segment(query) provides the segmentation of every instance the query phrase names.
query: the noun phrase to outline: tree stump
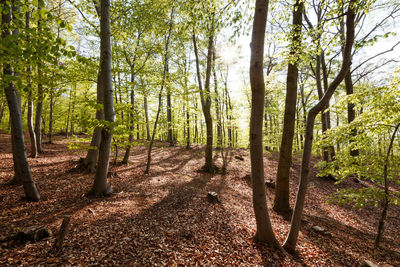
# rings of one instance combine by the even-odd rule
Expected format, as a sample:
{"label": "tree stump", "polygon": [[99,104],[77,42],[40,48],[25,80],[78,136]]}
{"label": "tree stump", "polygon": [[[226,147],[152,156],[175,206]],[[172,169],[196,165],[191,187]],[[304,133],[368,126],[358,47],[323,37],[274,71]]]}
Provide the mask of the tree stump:
{"label": "tree stump", "polygon": [[69,215],[65,215],[63,218],[63,220],[60,228],[57,234],[56,235],[56,239],[54,244],[52,248],[55,252],[59,252],[62,250],[64,239],[69,227],[71,217]]}
{"label": "tree stump", "polygon": [[269,187],[273,189],[275,188],[275,181],[274,181],[270,179],[268,179],[267,181],[266,179],[265,185],[266,183],[267,187]]}
{"label": "tree stump", "polygon": [[211,203],[220,203],[220,199],[217,193],[215,192],[208,192],[207,195],[207,197]]}

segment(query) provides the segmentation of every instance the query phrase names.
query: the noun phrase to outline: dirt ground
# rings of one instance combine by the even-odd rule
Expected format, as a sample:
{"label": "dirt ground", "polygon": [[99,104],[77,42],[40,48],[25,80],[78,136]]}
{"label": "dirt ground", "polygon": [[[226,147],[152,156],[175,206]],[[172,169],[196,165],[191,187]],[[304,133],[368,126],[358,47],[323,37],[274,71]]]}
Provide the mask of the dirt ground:
{"label": "dirt ground", "polygon": [[[342,186],[362,186],[350,180],[340,185],[315,177],[315,170],[311,177],[297,250],[298,254],[287,258],[270,248],[254,243],[251,238],[255,231],[255,221],[253,212],[250,182],[250,160],[246,149],[229,150],[227,174],[206,174],[198,171],[204,163],[202,147],[196,146],[188,151],[183,147],[156,147],[153,152],[153,159],[150,174],[144,175],[147,151],[145,146],[133,147],[129,165],[111,166],[111,171],[116,173],[110,180],[116,194],[107,198],[89,198],[84,195],[91,187],[94,174],[73,171],[78,161],[86,153],[68,150],[66,140],[56,139],[55,144],[44,144],[45,152],[35,159],[29,159],[32,172],[42,199],[39,203],[24,202],[22,187],[2,185],[13,177],[13,166],[9,135],[0,134],[0,240],[6,239],[25,227],[43,224],[55,233],[60,226],[63,214],[71,215],[71,224],[61,254],[49,253],[55,237],[23,245],[15,245],[8,241],[0,242],[0,266],[86,266],[90,265],[111,266],[359,266],[366,259],[384,266],[400,266],[400,208],[390,206],[381,248],[374,251],[373,244],[380,212],[380,207],[367,208],[361,211],[326,203],[326,197]],[[276,214],[271,208],[274,192],[272,188],[267,188],[270,215],[276,236],[283,243],[291,222]],[[265,175],[267,179],[275,179],[278,155],[265,154]],[[295,158],[291,174],[291,203],[293,206],[299,177],[300,161]],[[209,191],[218,192],[222,203],[210,203],[206,196]],[[316,225],[324,228],[333,235],[321,235],[311,228]],[[220,155],[215,155],[216,165],[222,165]],[[244,160],[236,159],[239,154]]]}

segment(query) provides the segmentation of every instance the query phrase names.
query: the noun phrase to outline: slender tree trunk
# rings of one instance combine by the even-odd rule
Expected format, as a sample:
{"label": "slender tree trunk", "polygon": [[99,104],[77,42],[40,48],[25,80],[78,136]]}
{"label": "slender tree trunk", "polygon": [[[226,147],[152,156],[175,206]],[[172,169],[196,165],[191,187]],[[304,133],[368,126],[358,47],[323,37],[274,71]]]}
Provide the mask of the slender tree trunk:
{"label": "slender tree trunk", "polygon": [[71,104],[72,102],[71,106],[73,107],[71,107],[70,124],[70,134],[73,135],[74,133],[74,118],[75,104],[76,88],[76,83],[74,83],[74,90],[72,95]]}
{"label": "slender tree trunk", "polygon": [[[43,152],[42,145],[42,132],[41,121],[43,109],[43,101],[44,97],[42,81],[42,75],[41,66],[39,65],[37,66],[38,80],[38,98],[36,106],[35,123],[35,129],[36,141],[37,145],[36,145],[38,154]],[[39,36],[41,35],[41,17],[39,14],[39,19],[37,23],[37,28]],[[38,9],[40,13],[40,7],[38,4]]]}
{"label": "slender tree trunk", "polygon": [[219,100],[218,83],[216,72],[216,55],[215,48],[214,46],[213,54],[213,58],[212,63],[214,84],[215,100],[215,106],[217,122],[217,149],[218,149],[222,148],[223,144],[222,127],[221,105],[221,104]]}
{"label": "slender tree trunk", "polygon": [[194,102],[195,102],[195,115],[194,113],[195,120],[194,135],[195,141],[198,145],[199,142],[199,138],[198,123],[197,109],[198,107],[196,99]]}
{"label": "slender tree trunk", "polygon": [[151,140],[149,124],[148,109],[147,99],[147,95],[145,93],[144,98],[144,109],[145,113],[146,129],[146,140],[149,141]]}
{"label": "slender tree trunk", "polygon": [[[321,70],[321,55],[317,55],[316,60],[316,81],[318,94],[319,100],[321,100],[324,94],[322,85]],[[321,112],[321,120],[322,134],[326,133],[327,127],[326,113],[323,111],[327,108],[325,107],[324,106]],[[322,150],[323,158],[324,161],[329,162],[329,152],[327,148],[323,146]],[[318,45],[319,47],[319,42]]]}
{"label": "slender tree trunk", "polygon": [[[30,138],[31,150],[30,157],[34,158],[37,157],[36,136],[34,131],[33,122],[33,107],[32,94],[31,73],[31,66],[29,65],[27,69],[28,79],[29,79],[28,86],[28,91],[29,89],[28,96],[28,107],[27,118],[27,122]],[[30,11],[26,12],[26,29],[30,28]]]}
{"label": "slender tree trunk", "polygon": [[122,164],[128,164],[128,161],[132,145],[134,138],[134,133],[135,125],[134,121],[135,105],[134,83],[135,81],[134,68],[134,64],[131,68],[131,85],[130,100],[131,104],[130,111],[130,131],[129,138],[128,142],[129,142],[128,146],[126,149],[122,162]]}
{"label": "slender tree trunk", "polygon": [[[20,97],[19,97],[14,85],[13,82],[9,82],[9,84],[4,88],[10,115],[11,129],[11,137],[15,175],[11,183],[22,184],[27,200],[38,201],[41,199],[33,180],[25,152],[25,147],[21,111]],[[2,13],[2,23],[4,27],[2,34],[2,38],[6,38],[11,35],[10,31],[8,28],[11,23],[12,14],[10,10],[8,13]],[[6,77],[17,76],[13,72],[10,64],[4,64],[3,67],[4,76]],[[14,1],[13,3],[12,12],[17,14],[20,12],[19,1]],[[6,10],[10,7],[6,0],[1,0],[1,9]],[[18,36],[19,34],[18,30],[14,30],[13,35]]]}
{"label": "slender tree trunk", "polygon": [[148,150],[148,154],[147,163],[146,167],[145,174],[148,174],[150,170],[151,162],[151,153],[157,128],[157,126],[161,109],[162,105],[162,93],[165,86],[170,86],[168,85],[169,73],[169,49],[171,33],[172,33],[173,24],[174,6],[171,11],[170,20],[170,22],[168,34],[166,38],[165,48],[164,61],[164,66],[163,77],[159,94],[158,98],[159,100],[157,113],[155,122],[154,123],[153,131]]}
{"label": "slender tree trunk", "polygon": [[172,105],[171,94],[169,86],[168,85],[167,96],[167,117],[168,135],[167,142],[168,142],[170,146],[174,146],[173,126],[172,117]]}
{"label": "slender tree trunk", "polygon": [[203,113],[205,119],[206,127],[206,139],[205,160],[205,164],[203,168],[205,172],[214,172],[213,159],[212,155],[213,145],[213,128],[211,112],[211,104],[210,87],[211,65],[211,60],[212,60],[214,37],[212,33],[209,37],[207,57],[206,72],[204,90],[202,86],[199,61],[196,36],[193,32],[193,41],[196,63],[197,76],[199,87],[201,102]]}
{"label": "slender tree trunk", "polygon": [[[65,129],[65,136],[68,137],[68,133],[70,120],[72,120],[71,110],[72,102],[71,104],[72,100],[72,93],[73,89],[71,88],[69,97],[68,110],[67,115],[67,119]],[[76,87],[76,86],[74,82],[74,87]]]}
{"label": "slender tree trunk", "polygon": [[354,41],[354,26],[355,12],[354,12],[356,0],[351,0],[349,6],[346,17],[347,17],[346,26],[347,30],[343,61],[341,68],[338,74],[327,89],[323,97],[309,112],[307,118],[305,140],[300,176],[300,181],[295,206],[291,222],[291,225],[289,233],[283,246],[288,252],[294,253],[298,237],[304,205],[307,188],[310,169],[309,165],[312,149],[313,133],[315,118],[318,113],[322,111],[324,107],[328,104],[331,97],[336,89],[343,80],[350,67],[351,61],[351,52]]}
{"label": "slender tree trunk", "polygon": [[[328,73],[326,64],[325,59],[324,51],[322,51],[321,54],[321,62],[323,77],[324,91],[325,93],[328,87]],[[324,114],[325,116],[325,131],[331,129],[331,118],[329,108],[329,101],[327,105],[325,108],[325,109],[329,109],[320,114]],[[335,160],[335,150],[334,146],[330,146],[327,148],[328,154],[328,161],[329,159],[329,155],[331,161]],[[325,134],[325,132],[321,133],[324,134]]]}
{"label": "slender tree trunk", "polygon": [[263,135],[263,125],[264,105],[265,93],[263,71],[264,45],[265,33],[268,10],[269,1],[261,0],[256,0],[255,12],[254,17],[251,46],[250,79],[252,94],[250,125],[250,145],[251,171],[253,194],[253,203],[256,220],[257,230],[254,239],[259,242],[264,242],[271,246],[280,246],[274,235],[268,212],[264,179],[263,147],[262,143]]}
{"label": "slender tree trunk", "polygon": [[389,157],[393,147],[393,143],[396,136],[396,134],[400,126],[400,123],[398,123],[395,128],[392,134],[386,156],[385,160],[384,171],[383,178],[384,176],[384,193],[385,193],[382,205],[382,211],[381,216],[379,220],[376,239],[375,240],[375,248],[378,248],[379,246],[380,241],[382,237],[384,229],[384,225],[390,201],[389,196],[388,173]]}
{"label": "slender tree trunk", "polygon": [[52,143],[53,121],[54,102],[54,95],[52,91],[50,94],[50,111],[49,126],[49,130],[48,135],[49,141],[48,141],[50,145]]}
{"label": "slender tree trunk", "polygon": [[296,0],[293,9],[293,24],[290,56],[291,60],[288,65],[285,107],[283,129],[281,141],[276,183],[275,197],[274,202],[274,210],[278,212],[287,212],[291,210],[289,202],[289,178],[292,161],[292,148],[295,129],[296,108],[297,96],[298,70],[298,66],[300,54],[301,38],[302,16],[304,4],[303,0]]}
{"label": "slender tree trunk", "polygon": [[191,141],[191,136],[190,138],[191,133],[190,128],[190,114],[189,97],[188,84],[187,69],[186,58],[185,61],[184,77],[185,85],[184,83],[185,97],[185,103],[186,121],[186,149],[190,149]]}
{"label": "slender tree trunk", "polygon": [[[351,71],[349,69],[349,71],[346,75],[345,79],[346,95],[351,95],[354,93],[352,77]],[[348,121],[349,125],[352,121],[354,121],[356,115],[355,111],[355,107],[354,103],[351,102],[347,104]],[[359,150],[357,149],[351,149],[350,154],[351,156],[355,157],[359,155]],[[353,127],[351,130],[351,135],[353,138],[357,136],[357,128]],[[349,141],[352,142],[352,140]]]}
{"label": "slender tree trunk", "polygon": [[102,196],[110,194],[112,191],[111,186],[108,185],[107,179],[109,164],[109,160],[111,148],[113,124],[115,120],[115,116],[113,100],[112,71],[111,31],[110,28],[110,0],[101,0],[100,33],[100,62],[101,82],[101,87],[103,95],[104,116],[107,123],[107,125],[103,126],[101,133],[101,140],[99,148],[99,157],[93,186],[89,193],[90,195]]}
{"label": "slender tree trunk", "polygon": [[[4,115],[5,105],[3,101],[1,101],[0,106],[0,126],[1,126],[3,119]],[[2,97],[0,99],[3,100]]]}

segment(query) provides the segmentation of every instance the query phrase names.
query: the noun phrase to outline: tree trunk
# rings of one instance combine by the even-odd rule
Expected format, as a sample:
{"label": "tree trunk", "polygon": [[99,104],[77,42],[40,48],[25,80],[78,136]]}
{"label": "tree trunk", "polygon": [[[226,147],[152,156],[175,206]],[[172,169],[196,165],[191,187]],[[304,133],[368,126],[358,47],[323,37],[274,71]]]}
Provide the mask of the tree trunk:
{"label": "tree trunk", "polygon": [[[11,137],[15,176],[11,182],[21,184],[23,185],[25,195],[28,200],[39,201],[40,197],[32,177],[30,169],[25,152],[25,148],[21,110],[20,99],[12,81],[4,88],[9,109],[11,128]],[[11,34],[8,28],[11,23],[12,14],[10,10],[8,13],[2,13],[2,23],[4,27],[2,34],[2,38],[6,38],[11,35]],[[11,68],[10,64],[4,64],[3,67],[4,76],[9,77],[13,76],[13,72]],[[19,4],[16,0],[12,9],[16,14],[20,12]],[[7,10],[9,7],[7,1],[3,0],[0,2],[3,10]],[[12,35],[17,35],[19,34],[18,30],[14,30]]]}
{"label": "tree trunk", "polygon": [[[1,101],[0,106],[0,127],[1,125],[3,120],[4,114],[5,106],[3,101]],[[1,96],[1,100],[3,100],[2,98]]]}
{"label": "tree trunk", "polygon": [[315,118],[318,113],[322,111],[324,107],[328,104],[331,97],[336,89],[343,80],[351,65],[351,52],[354,41],[354,24],[355,12],[354,12],[356,0],[351,0],[349,6],[346,17],[347,17],[346,26],[347,27],[346,38],[343,61],[341,68],[338,74],[327,89],[323,97],[309,112],[307,117],[305,139],[300,176],[300,181],[295,206],[292,217],[290,230],[283,247],[289,252],[294,253],[296,245],[300,228],[301,220],[308,183],[310,168],[309,164],[312,150],[313,133]]}
{"label": "tree trunk", "polygon": [[[324,51],[322,51],[321,54],[321,63],[323,76],[324,92],[325,93],[328,87],[328,73],[326,64],[325,59]],[[325,109],[329,109],[326,111],[322,111],[324,112],[320,113],[325,115],[325,131],[331,129],[331,118],[329,108],[329,101],[325,108]],[[328,162],[329,160],[329,155],[330,157],[330,161],[333,161],[335,158],[335,150],[334,146],[330,146],[327,148],[328,154]],[[325,132],[321,133],[325,135]]]}
{"label": "tree trunk", "polygon": [[147,96],[145,92],[144,99],[144,109],[145,113],[146,129],[146,140],[149,141],[151,140],[149,124],[148,111]]}
{"label": "tree trunk", "polygon": [[170,146],[174,146],[173,126],[172,117],[172,105],[171,94],[169,86],[168,85],[167,96],[167,117],[168,135],[167,142],[168,142]]}
{"label": "tree trunk", "polygon": [[76,90],[76,83],[74,83],[74,89],[71,101],[72,103],[70,119],[70,134],[73,135],[74,133],[74,116],[75,106]]}
{"label": "tree trunk", "polygon": [[185,84],[184,82],[185,96],[185,102],[186,120],[186,149],[190,149],[191,138],[190,137],[191,134],[190,129],[190,112],[189,99],[188,82],[187,71],[186,58],[185,60],[184,78]]}
{"label": "tree trunk", "polygon": [[206,137],[205,160],[205,164],[203,170],[207,172],[214,172],[213,160],[212,156],[213,144],[213,129],[211,111],[210,81],[211,71],[211,61],[212,59],[214,38],[212,34],[209,36],[207,57],[206,72],[205,80],[204,91],[202,86],[199,61],[196,36],[193,32],[193,42],[196,61],[197,78],[198,80],[200,95],[201,103],[206,125]]}
{"label": "tree trunk", "polygon": [[215,106],[217,122],[217,149],[218,149],[222,148],[223,144],[222,127],[221,105],[219,99],[218,84],[216,72],[216,55],[215,48],[214,46],[213,53],[213,58],[212,63],[214,84],[215,98]]}
{"label": "tree trunk", "polygon": [[50,111],[49,126],[49,130],[48,135],[49,141],[48,141],[50,145],[52,143],[53,121],[54,102],[54,95],[52,91],[50,94]]}
{"label": "tree trunk", "polygon": [[250,145],[251,171],[253,194],[253,203],[256,220],[257,230],[254,239],[259,242],[264,242],[271,246],[280,246],[274,235],[268,212],[264,179],[263,146],[263,130],[263,125],[264,105],[265,93],[263,71],[264,45],[265,33],[268,10],[269,1],[261,0],[256,0],[255,12],[254,17],[251,46],[250,79],[252,94],[250,125]]}
{"label": "tree trunk", "polygon": [[[98,126],[96,126],[93,133],[92,138],[90,145],[91,148],[89,149],[85,159],[84,161],[84,165],[91,173],[95,173],[96,169],[96,166],[98,158],[100,142],[101,142],[102,127]],[[100,69],[98,74],[97,81],[97,103],[98,105],[102,105],[104,101],[103,100],[104,97],[102,84],[103,82],[101,69]],[[104,119],[103,109],[99,108],[98,108],[96,112],[96,119],[98,122]],[[72,125],[71,127],[71,132],[72,130]]]}
{"label": "tree trunk", "polygon": [[300,58],[299,50],[301,43],[302,11],[303,13],[304,2],[300,0],[296,0],[293,9],[293,23],[290,57],[288,67],[286,89],[286,94],[284,119],[279,158],[276,182],[276,186],[274,204],[274,210],[278,212],[287,212],[291,210],[289,202],[289,178],[292,159],[292,149],[295,126],[297,94],[298,72],[298,65]]}
{"label": "tree trunk", "polygon": [[376,239],[375,240],[375,248],[378,248],[381,239],[383,234],[385,220],[387,215],[387,212],[390,201],[389,196],[388,173],[389,157],[392,150],[394,140],[396,136],[396,134],[400,126],[400,123],[398,123],[395,128],[392,134],[386,156],[385,161],[383,179],[384,177],[384,193],[385,193],[382,205],[382,211],[381,216],[379,220]]}
{"label": "tree trunk", "polygon": [[134,98],[135,100],[134,87],[135,76],[134,73],[134,66],[135,65],[131,66],[131,85],[130,100],[131,104],[130,111],[130,117],[129,115],[130,121],[130,131],[129,138],[128,142],[129,142],[128,146],[126,149],[122,162],[122,164],[128,164],[128,161],[132,145],[134,138],[134,132],[135,126],[134,122],[135,104]]}
{"label": "tree trunk", "polygon": [[[65,129],[65,136],[67,139],[68,135],[68,131],[69,129],[70,117],[72,121],[71,109],[72,95],[72,91],[73,89],[71,88],[69,97],[68,110],[67,115],[67,119]],[[75,86],[75,83],[74,84]]]}
{"label": "tree trunk", "polygon": [[[31,66],[29,65],[27,69],[28,79],[28,91],[29,89],[28,96],[28,102],[27,123],[29,132],[31,148],[30,157],[34,158],[37,157],[36,136],[34,131],[33,122],[33,107],[32,94],[31,73]],[[30,11],[26,12],[26,29],[30,28]]]}
{"label": "tree trunk", "polygon": [[[36,141],[37,145],[36,145],[38,154],[43,152],[42,145],[42,131],[41,122],[43,107],[43,101],[44,97],[42,81],[42,76],[41,67],[39,64],[37,68],[38,78],[38,98],[36,106],[35,123],[35,129]],[[39,14],[39,18],[37,24],[37,30],[40,37],[41,34],[41,17]],[[39,13],[41,8],[39,4],[38,3],[38,7]]]}
{"label": "tree trunk", "polygon": [[[351,95],[354,93],[352,77],[351,71],[349,69],[349,71],[346,75],[345,79],[346,95]],[[354,103],[348,103],[347,105],[348,121],[349,125],[352,121],[354,121],[356,115],[355,111],[355,107]],[[359,155],[359,150],[357,149],[351,149],[350,154],[351,156],[355,157]],[[357,128],[353,127],[351,130],[351,135],[353,138],[357,136]],[[349,141],[352,142],[352,140]]]}
{"label": "tree trunk", "polygon": [[172,32],[173,24],[174,6],[171,11],[169,29],[165,45],[164,66],[163,77],[161,86],[158,98],[159,100],[157,113],[155,122],[154,123],[153,131],[148,150],[148,155],[146,167],[145,174],[148,174],[150,170],[151,160],[151,153],[157,128],[157,126],[161,109],[162,105],[162,94],[163,90],[166,85],[166,82],[168,85],[169,71],[169,47],[171,34]]}
{"label": "tree trunk", "polygon": [[107,123],[101,130],[101,140],[99,148],[99,157],[93,186],[88,194],[98,196],[109,195],[112,191],[111,186],[108,185],[107,179],[109,164],[109,160],[111,148],[113,124],[115,120],[115,116],[113,100],[112,71],[111,31],[110,30],[110,0],[101,0],[100,33],[100,61],[101,83],[101,90],[103,94],[104,117]]}
{"label": "tree trunk", "polygon": [[199,139],[198,122],[197,109],[198,107],[197,100],[194,100],[195,106],[195,111],[194,118],[195,116],[194,121],[195,121],[194,130],[194,135],[195,143],[199,144]]}

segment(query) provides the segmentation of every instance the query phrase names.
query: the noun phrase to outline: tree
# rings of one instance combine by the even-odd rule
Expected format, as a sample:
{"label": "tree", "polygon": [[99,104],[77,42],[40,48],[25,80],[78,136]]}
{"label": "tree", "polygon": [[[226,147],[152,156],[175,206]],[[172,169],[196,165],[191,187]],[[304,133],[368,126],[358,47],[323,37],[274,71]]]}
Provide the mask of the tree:
{"label": "tree", "polygon": [[161,86],[158,96],[158,108],[155,121],[154,124],[153,131],[148,150],[148,154],[146,167],[145,174],[149,173],[151,161],[151,154],[152,148],[154,141],[158,123],[160,112],[162,105],[162,94],[164,87],[168,87],[169,85],[169,80],[168,82],[169,76],[169,51],[171,35],[173,27],[173,18],[175,9],[176,8],[172,7],[170,18],[169,27],[168,32],[165,39],[165,47],[163,61],[164,66],[163,71],[163,75],[162,79]]}
{"label": "tree", "polygon": [[[30,169],[25,152],[23,129],[21,111],[20,97],[15,87],[14,78],[18,79],[15,71],[13,72],[10,61],[15,63],[14,67],[16,68],[19,62],[17,57],[13,59],[11,57],[4,61],[3,67],[5,87],[5,93],[9,109],[11,126],[11,138],[14,166],[14,171],[15,175],[11,183],[22,184],[24,189],[25,195],[28,200],[39,201],[40,197],[32,177]],[[17,40],[19,32],[18,28],[14,29],[12,35],[10,31],[10,27],[12,20],[12,16],[16,20],[21,18],[19,3],[19,1],[14,1],[11,9],[8,1],[2,0],[0,3],[2,12],[2,26],[3,30],[2,35],[2,42],[5,43],[3,47],[12,47],[11,44]],[[20,51],[5,50],[6,54],[13,55],[18,55]]]}
{"label": "tree", "polygon": [[300,58],[301,44],[301,39],[302,17],[304,4],[303,0],[296,0],[293,7],[293,19],[291,37],[291,43],[288,67],[286,87],[286,95],[284,119],[279,158],[276,182],[276,186],[274,204],[274,210],[278,212],[286,212],[290,211],[289,196],[289,178],[292,159],[292,149],[295,126],[296,109],[298,74],[298,66]]}
{"label": "tree", "polygon": [[263,149],[262,138],[263,135],[262,130],[263,126],[264,100],[265,93],[263,71],[264,44],[266,23],[268,11],[269,1],[261,0],[256,1],[253,24],[251,48],[250,75],[251,89],[252,91],[250,127],[250,146],[251,168],[251,172],[253,192],[253,204],[256,220],[257,230],[254,239],[259,242],[264,242],[271,246],[280,246],[274,235],[268,212],[266,200],[266,195],[264,179]]}
{"label": "tree", "polygon": [[357,0],[349,0],[346,16],[346,42],[344,48],[344,55],[341,67],[339,73],[331,83],[322,98],[316,105],[312,107],[307,116],[305,137],[300,176],[300,181],[296,199],[295,207],[292,218],[290,230],[283,246],[286,251],[294,253],[300,228],[301,219],[303,210],[308,182],[308,178],[310,170],[310,160],[312,148],[313,137],[313,133],[315,118],[320,111],[326,106],[336,89],[344,79],[347,72],[349,71],[351,63],[351,53],[354,41],[354,28],[355,12]]}
{"label": "tree", "polygon": [[110,0],[100,0],[100,59],[101,87],[103,95],[104,116],[105,120],[101,133],[101,140],[99,148],[99,157],[93,186],[88,195],[103,196],[108,195],[112,193],[112,189],[107,180],[112,138],[113,133],[112,132],[114,125],[115,118],[113,98],[112,73],[112,60],[111,41],[110,18]]}
{"label": "tree", "polygon": [[205,172],[214,172],[213,157],[212,158],[213,150],[213,126],[211,112],[211,104],[210,85],[212,62],[212,57],[214,41],[214,21],[215,17],[212,14],[212,19],[211,32],[208,37],[207,59],[204,89],[203,91],[202,80],[200,70],[199,56],[197,43],[197,39],[194,28],[193,31],[193,44],[196,62],[197,79],[199,88],[201,103],[202,108],[206,124],[206,137],[205,160],[205,164],[203,168]]}
{"label": "tree", "polygon": [[[30,157],[35,158],[37,155],[37,149],[36,136],[33,125],[33,111],[32,90],[33,90],[32,86],[31,75],[32,77],[31,70],[31,65],[29,64],[27,68],[28,82],[28,104],[27,121],[30,138],[31,149],[30,156]],[[30,26],[30,11],[27,11],[25,17],[26,15],[26,22],[25,20],[26,29],[29,30]],[[29,45],[29,33],[27,33],[27,41],[28,39],[27,45]]]}
{"label": "tree", "polygon": [[[43,105],[44,95],[43,88],[42,65],[43,64],[40,59],[39,57],[38,60],[37,68],[38,82],[38,99],[36,105],[35,124],[35,128],[36,144],[37,152],[41,153],[43,152],[42,145],[42,128],[41,124],[42,120]],[[37,7],[39,15],[39,18],[37,22],[37,32],[39,39],[40,40],[42,28],[42,17],[41,12],[43,5],[44,7],[44,2],[40,1],[38,1],[38,7]]]}

